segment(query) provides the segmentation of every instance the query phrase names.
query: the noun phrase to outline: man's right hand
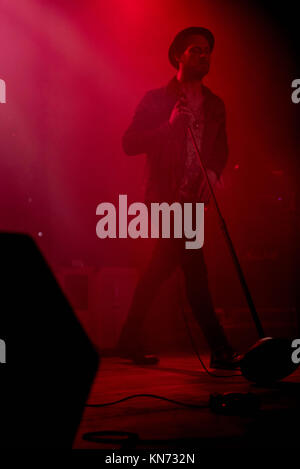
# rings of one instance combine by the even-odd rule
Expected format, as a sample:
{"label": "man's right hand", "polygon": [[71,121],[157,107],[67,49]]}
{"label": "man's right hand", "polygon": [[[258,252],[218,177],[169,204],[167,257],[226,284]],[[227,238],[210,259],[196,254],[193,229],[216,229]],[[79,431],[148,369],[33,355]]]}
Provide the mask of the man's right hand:
{"label": "man's right hand", "polygon": [[173,127],[177,127],[178,125],[182,126],[183,125],[185,127],[189,125],[193,116],[192,112],[191,111],[187,106],[187,102],[185,98],[180,98],[176,103],[171,113],[169,120],[169,124]]}

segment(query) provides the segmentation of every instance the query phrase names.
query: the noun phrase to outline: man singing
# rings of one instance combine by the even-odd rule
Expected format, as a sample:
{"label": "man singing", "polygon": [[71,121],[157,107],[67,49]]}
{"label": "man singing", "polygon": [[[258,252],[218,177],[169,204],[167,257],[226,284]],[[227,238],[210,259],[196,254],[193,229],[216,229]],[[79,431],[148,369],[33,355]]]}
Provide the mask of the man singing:
{"label": "man singing", "polygon": [[[190,125],[201,152],[201,157],[212,185],[219,184],[221,175],[228,158],[228,151],[225,122],[225,110],[223,101],[202,84],[203,77],[209,72],[211,56],[214,46],[214,36],[208,29],[200,27],[190,27],[178,33],[169,48],[169,61],[178,70],[176,75],[165,87],[148,91],[138,106],[131,124],[123,136],[123,149],[127,155],[146,154],[149,173],[146,191],[146,202],[194,202],[208,203],[210,192],[191,138],[187,130]],[[194,315],[203,332],[211,351],[210,368],[233,369],[239,365],[239,358],[228,342],[214,310],[208,284],[207,272],[202,249],[185,249],[185,238],[158,238],[151,260],[138,282],[127,319],[122,329],[117,348],[118,355],[131,360],[136,364],[158,364],[158,357],[146,354],[141,340],[143,323],[155,296],[161,285],[178,265],[183,269],[185,280],[187,296]]]}

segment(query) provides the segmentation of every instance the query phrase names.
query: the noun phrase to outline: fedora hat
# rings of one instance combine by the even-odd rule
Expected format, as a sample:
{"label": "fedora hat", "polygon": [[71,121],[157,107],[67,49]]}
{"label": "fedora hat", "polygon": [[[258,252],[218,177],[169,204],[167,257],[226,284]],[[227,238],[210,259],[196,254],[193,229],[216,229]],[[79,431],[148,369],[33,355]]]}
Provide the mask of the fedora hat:
{"label": "fedora hat", "polygon": [[215,40],[213,35],[209,29],[202,27],[190,27],[181,31],[176,35],[169,48],[168,56],[170,62],[174,67],[178,69],[179,65],[175,55],[182,53],[184,49],[186,43],[186,39],[190,36],[195,35],[202,35],[207,39],[210,46],[211,52],[214,46]]}

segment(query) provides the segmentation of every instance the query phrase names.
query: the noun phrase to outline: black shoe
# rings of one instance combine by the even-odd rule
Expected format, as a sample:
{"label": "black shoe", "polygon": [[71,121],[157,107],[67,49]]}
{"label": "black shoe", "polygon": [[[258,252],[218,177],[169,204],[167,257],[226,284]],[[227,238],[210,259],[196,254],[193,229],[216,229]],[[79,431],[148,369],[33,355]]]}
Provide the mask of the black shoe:
{"label": "black shoe", "polygon": [[141,350],[131,350],[133,351],[119,349],[117,353],[117,355],[121,358],[127,359],[132,361],[134,364],[139,365],[154,365],[158,364],[159,360],[159,358],[154,355],[145,353]]}
{"label": "black shoe", "polygon": [[214,352],[211,354],[210,367],[211,368],[227,370],[232,370],[236,369],[240,367],[240,363],[242,359],[242,356],[230,349],[228,350],[225,349],[218,352]]}

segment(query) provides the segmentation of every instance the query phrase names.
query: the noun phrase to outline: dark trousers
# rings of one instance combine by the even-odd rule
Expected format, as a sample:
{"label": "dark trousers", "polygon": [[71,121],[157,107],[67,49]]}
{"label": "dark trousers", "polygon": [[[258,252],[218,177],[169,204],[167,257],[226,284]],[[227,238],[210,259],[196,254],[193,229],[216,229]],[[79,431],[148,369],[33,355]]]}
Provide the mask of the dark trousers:
{"label": "dark trousers", "polygon": [[203,333],[212,352],[229,347],[226,337],[214,310],[213,304],[209,289],[208,283],[207,270],[203,254],[203,249],[185,249],[185,238],[175,239],[169,239],[159,238],[155,246],[153,254],[149,264],[140,278],[135,291],[129,313],[122,330],[120,337],[118,346],[123,349],[127,350],[133,350],[140,347],[139,339],[145,318],[149,311],[152,303],[160,287],[175,269],[179,265],[183,270],[185,280],[187,296],[194,315],[203,332]]}

